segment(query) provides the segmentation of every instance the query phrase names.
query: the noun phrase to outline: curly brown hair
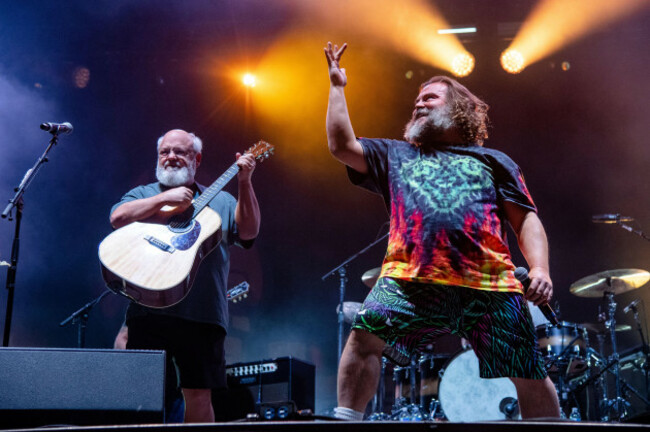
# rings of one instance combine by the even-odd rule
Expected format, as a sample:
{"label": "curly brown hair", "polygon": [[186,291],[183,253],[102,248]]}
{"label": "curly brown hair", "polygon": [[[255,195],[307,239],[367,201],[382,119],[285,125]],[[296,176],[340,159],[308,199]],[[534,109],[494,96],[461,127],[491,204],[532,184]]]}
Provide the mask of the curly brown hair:
{"label": "curly brown hair", "polygon": [[487,113],[489,106],[465,87],[457,81],[447,76],[435,76],[420,85],[420,91],[429,84],[440,82],[445,84],[447,88],[446,100],[451,112],[453,120],[461,132],[464,142],[475,145],[482,146],[484,142],[488,137],[488,131],[489,119]]}

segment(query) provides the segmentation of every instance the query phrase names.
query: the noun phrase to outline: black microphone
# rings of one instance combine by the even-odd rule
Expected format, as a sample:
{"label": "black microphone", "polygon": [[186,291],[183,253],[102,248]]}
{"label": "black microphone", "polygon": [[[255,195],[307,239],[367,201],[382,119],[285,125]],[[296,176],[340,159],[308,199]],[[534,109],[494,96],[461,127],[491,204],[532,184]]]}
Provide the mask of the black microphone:
{"label": "black microphone", "polygon": [[[521,267],[517,267],[514,272],[516,279],[520,281],[524,287],[524,291],[526,291],[530,285],[531,281],[529,277],[528,272],[525,268]],[[558,326],[558,320],[555,313],[549,304],[545,303],[538,306],[541,311],[546,318],[554,325]]]}
{"label": "black microphone", "polygon": [[592,215],[592,222],[594,223],[615,224],[621,222],[630,222],[635,220],[631,217],[626,216],[622,216],[619,214],[602,214],[598,215]]}
{"label": "black microphone", "polygon": [[634,310],[636,307],[636,305],[641,301],[639,299],[632,301],[630,304],[623,309],[623,311],[626,315],[630,310]]}
{"label": "black microphone", "polygon": [[44,123],[40,125],[40,129],[47,131],[53,134],[68,134],[73,132],[73,126],[70,122],[58,123],[47,122],[49,123]]}

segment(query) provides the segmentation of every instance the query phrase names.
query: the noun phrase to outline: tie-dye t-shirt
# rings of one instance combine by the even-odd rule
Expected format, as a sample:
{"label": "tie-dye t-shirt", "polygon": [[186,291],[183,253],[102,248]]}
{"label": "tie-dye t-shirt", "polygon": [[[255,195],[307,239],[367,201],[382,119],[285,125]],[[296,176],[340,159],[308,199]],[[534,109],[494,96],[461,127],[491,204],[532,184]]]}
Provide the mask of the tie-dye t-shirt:
{"label": "tie-dye t-shirt", "polygon": [[475,146],[452,146],[423,150],[403,141],[396,140],[359,138],[370,171],[366,176],[349,168],[349,176],[353,183],[382,195],[390,214],[390,232],[387,252],[382,267],[381,275],[408,281],[460,286],[484,290],[507,292],[522,292],[521,284],[514,278],[514,269],[506,239],[506,219],[502,201],[510,201],[531,211],[536,209],[519,168],[508,156],[496,150]]}

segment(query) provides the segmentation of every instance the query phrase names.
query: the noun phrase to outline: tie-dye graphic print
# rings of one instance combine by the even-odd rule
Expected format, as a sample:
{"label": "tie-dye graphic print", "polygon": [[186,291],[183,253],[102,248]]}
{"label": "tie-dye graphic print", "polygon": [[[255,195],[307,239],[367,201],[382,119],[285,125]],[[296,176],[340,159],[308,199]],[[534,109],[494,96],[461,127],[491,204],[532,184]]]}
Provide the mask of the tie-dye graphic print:
{"label": "tie-dye graphic print", "polygon": [[504,154],[496,150],[479,147],[447,147],[424,151],[402,141],[378,139],[361,139],[369,169],[368,175],[364,176],[354,171],[349,171],[353,182],[382,195],[390,212],[390,237],[381,275],[408,281],[469,287],[484,290],[507,292],[521,292],[521,286],[514,277],[514,266],[511,260],[505,234],[505,216],[503,212],[503,201],[508,200],[535,212],[535,206],[527,190],[519,167]]}

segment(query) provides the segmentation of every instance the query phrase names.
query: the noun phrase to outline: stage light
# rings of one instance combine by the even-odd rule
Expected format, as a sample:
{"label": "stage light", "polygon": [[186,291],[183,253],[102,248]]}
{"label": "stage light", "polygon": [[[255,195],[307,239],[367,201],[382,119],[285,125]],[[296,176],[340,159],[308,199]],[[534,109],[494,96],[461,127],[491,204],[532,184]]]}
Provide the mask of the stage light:
{"label": "stage light", "polygon": [[[292,2],[296,11],[312,20],[316,17],[328,31],[329,35],[340,33],[347,35],[347,42],[356,41],[356,46],[360,46],[364,43],[379,45],[385,48],[391,48],[397,52],[406,54],[421,62],[453,73],[451,66],[456,55],[465,50],[457,35],[453,31],[471,31],[469,26],[463,29],[454,29],[445,19],[434,3],[428,0],[408,0],[404,1],[384,0],[330,0],[326,1],[310,0]],[[440,34],[438,29],[446,30],[448,34]],[[332,41],[341,44],[344,40]]]}
{"label": "stage light", "polygon": [[509,73],[514,74],[518,74],[524,69],[525,65],[525,61],[523,55],[519,52],[512,49],[508,49],[502,53],[501,58],[501,64],[504,70]]}
{"label": "stage light", "polygon": [[474,27],[461,27],[463,28],[458,28],[440,29],[436,32],[439,34],[457,34],[476,33],[478,28]]}
{"label": "stage light", "polygon": [[467,52],[457,54],[453,59],[452,62],[451,70],[454,75],[458,77],[464,77],[469,75],[473,70],[475,65],[475,61],[473,56]]}
{"label": "stage light", "polygon": [[509,48],[518,50],[525,58],[526,66],[533,64],[547,57],[568,45],[614,22],[625,18],[650,7],[650,0],[539,0],[524,22]]}
{"label": "stage light", "polygon": [[244,85],[248,87],[255,87],[256,85],[256,77],[253,75],[249,73],[246,73],[243,77],[243,79],[242,80]]}

